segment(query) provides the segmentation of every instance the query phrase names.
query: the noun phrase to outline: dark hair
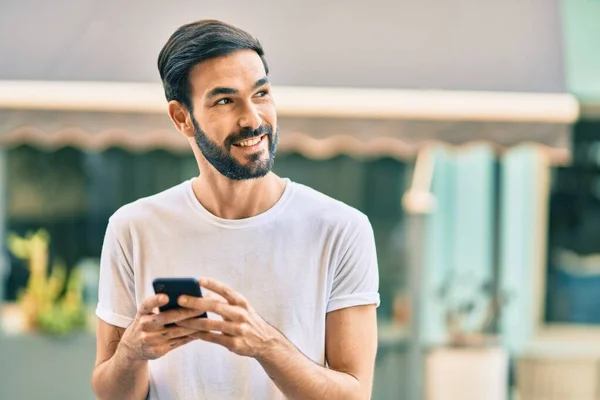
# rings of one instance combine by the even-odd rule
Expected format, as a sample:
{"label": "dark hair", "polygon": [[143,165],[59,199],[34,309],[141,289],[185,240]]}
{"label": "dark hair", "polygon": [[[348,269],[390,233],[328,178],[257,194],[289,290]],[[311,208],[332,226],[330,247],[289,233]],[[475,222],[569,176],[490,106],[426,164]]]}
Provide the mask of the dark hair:
{"label": "dark hair", "polygon": [[228,55],[237,51],[246,49],[253,50],[260,56],[267,74],[269,73],[262,46],[257,39],[241,29],[217,20],[201,20],[180,27],[171,36],[160,52],[158,59],[158,68],[163,84],[167,101],[176,100],[187,106],[191,110],[192,106],[189,96],[190,92],[189,73],[194,66],[207,60]]}

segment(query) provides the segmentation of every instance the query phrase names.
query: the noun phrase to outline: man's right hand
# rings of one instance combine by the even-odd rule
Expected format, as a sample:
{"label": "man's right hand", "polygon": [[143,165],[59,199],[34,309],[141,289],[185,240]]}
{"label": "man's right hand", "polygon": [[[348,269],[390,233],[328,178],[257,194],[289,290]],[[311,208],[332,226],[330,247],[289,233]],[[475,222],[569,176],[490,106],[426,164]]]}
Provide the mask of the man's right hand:
{"label": "man's right hand", "polygon": [[123,350],[128,360],[135,361],[141,361],[157,359],[172,350],[190,342],[195,339],[189,336],[197,330],[177,326],[171,327],[165,327],[165,325],[201,315],[197,310],[175,309],[159,313],[153,311],[159,307],[168,303],[168,297],[164,293],[147,298],[141,305],[133,322],[125,331],[119,345]]}

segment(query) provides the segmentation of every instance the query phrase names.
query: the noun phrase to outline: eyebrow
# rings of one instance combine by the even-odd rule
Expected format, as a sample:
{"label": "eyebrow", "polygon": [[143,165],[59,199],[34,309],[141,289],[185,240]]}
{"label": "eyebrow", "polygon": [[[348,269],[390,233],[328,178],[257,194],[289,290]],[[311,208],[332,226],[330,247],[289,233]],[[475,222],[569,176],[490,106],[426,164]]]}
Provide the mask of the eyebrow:
{"label": "eyebrow", "polygon": [[254,89],[256,89],[269,83],[269,81],[268,77],[265,76],[257,81],[254,85]]}
{"label": "eyebrow", "polygon": [[[233,88],[223,87],[216,87],[211,90],[207,93],[206,98],[209,99],[221,95],[233,94],[237,94],[238,90]],[[269,79],[265,76],[254,83],[253,89],[256,89],[269,83]]]}

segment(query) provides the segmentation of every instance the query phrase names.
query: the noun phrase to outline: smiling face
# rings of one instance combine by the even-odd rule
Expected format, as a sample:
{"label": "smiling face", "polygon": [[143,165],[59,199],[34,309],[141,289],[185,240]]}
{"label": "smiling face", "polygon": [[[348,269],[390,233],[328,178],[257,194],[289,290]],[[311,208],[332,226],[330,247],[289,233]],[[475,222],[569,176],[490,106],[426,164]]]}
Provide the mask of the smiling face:
{"label": "smiling face", "polygon": [[278,140],[277,119],[275,106],[270,92],[271,88],[263,63],[257,53],[251,50],[239,50],[229,55],[208,60],[193,67],[189,74],[191,107],[190,116],[194,131],[194,140],[205,159],[220,173],[230,179],[241,180],[262,177],[270,171],[273,165]]}

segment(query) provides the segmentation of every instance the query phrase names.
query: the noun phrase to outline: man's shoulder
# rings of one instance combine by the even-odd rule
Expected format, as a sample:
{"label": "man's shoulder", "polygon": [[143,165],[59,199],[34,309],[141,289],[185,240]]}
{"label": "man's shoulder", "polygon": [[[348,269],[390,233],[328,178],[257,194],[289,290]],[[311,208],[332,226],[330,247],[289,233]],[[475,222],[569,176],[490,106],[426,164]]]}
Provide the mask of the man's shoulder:
{"label": "man's shoulder", "polygon": [[340,225],[352,227],[364,226],[366,223],[370,228],[370,223],[367,216],[361,211],[354,207],[305,185],[296,182],[296,203],[295,212],[300,211],[303,217],[309,218],[320,221],[329,225]]}
{"label": "man's shoulder", "polygon": [[114,212],[110,218],[110,224],[117,228],[129,227],[133,224],[138,224],[151,221],[156,218],[164,219],[176,213],[180,212],[184,209],[183,205],[186,199],[188,181],[186,181],[156,194],[144,197],[122,206]]}

